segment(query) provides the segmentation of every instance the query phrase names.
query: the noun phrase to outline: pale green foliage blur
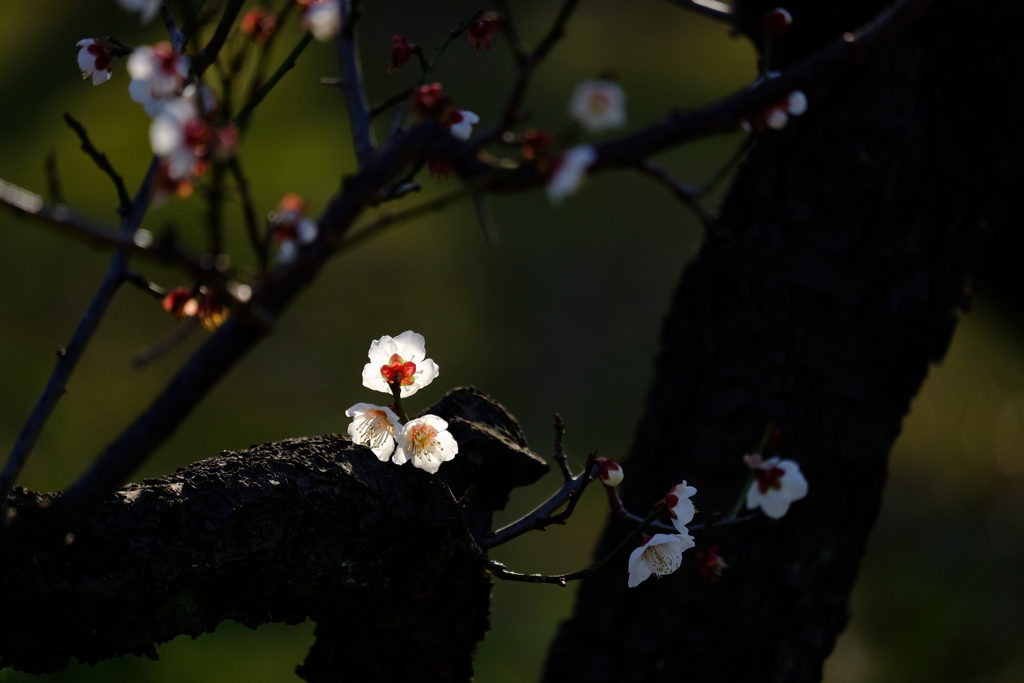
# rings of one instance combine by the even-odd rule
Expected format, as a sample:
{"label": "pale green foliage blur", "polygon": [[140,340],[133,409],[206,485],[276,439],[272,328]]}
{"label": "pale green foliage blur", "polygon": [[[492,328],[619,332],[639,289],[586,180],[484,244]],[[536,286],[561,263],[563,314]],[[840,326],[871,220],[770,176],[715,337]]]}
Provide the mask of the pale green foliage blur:
{"label": "pale green foliage blur", "polygon": [[[651,180],[620,171],[593,179],[561,209],[551,209],[541,192],[491,198],[501,245],[489,248],[468,204],[405,225],[335,262],[281,320],[277,332],[236,369],[139,475],[152,478],[225,450],[296,436],[345,431],[344,408],[363,398],[359,375],[371,339],[412,329],[423,334],[442,375],[408,405],[412,413],[426,408],[449,388],[470,383],[494,396],[519,418],[536,452],[550,455],[551,415],[560,411],[568,426],[567,445],[577,467],[592,448],[609,458],[623,456],[640,417],[661,319],[682,267],[699,246],[700,232],[692,216]],[[1020,578],[1024,508],[1024,360],[994,312],[984,306],[964,324],[946,367],[934,373],[917,404],[893,462],[893,481],[856,600],[856,616],[828,670],[828,681],[1009,681],[1024,678],[1024,658],[1006,661],[1006,651],[1022,652],[1024,588]],[[9,65],[0,78],[0,177],[45,195],[44,157],[56,153],[67,201],[88,215],[115,223],[116,196],[110,183],[80,151],[60,115],[73,113],[135,191],[149,160],[146,114],[128,98],[124,60],[116,62],[113,80],[97,88],[77,76],[75,42],[107,34],[136,45],[164,39],[159,21],[143,28],[113,3],[38,2],[4,4],[0,31],[0,62]],[[583,4],[565,40],[538,74],[527,103],[532,125],[559,131],[567,124],[565,106],[574,84],[611,68],[628,93],[630,128],[653,122],[671,107],[693,107],[744,86],[756,73],[751,47],[710,22],[657,2],[639,6],[607,0]],[[104,271],[109,257],[0,210],[0,349],[0,452],[5,455]],[[134,352],[168,335],[175,325],[154,300],[127,286],[118,296],[24,473],[22,485],[49,490],[65,487],[150,400],[206,332],[140,373],[128,364]],[[290,190],[304,195],[315,215],[354,167],[340,92],[316,81],[337,74],[332,47],[314,44],[258,112],[240,150],[261,215]],[[73,666],[60,680],[288,681],[311,640],[311,627],[268,626],[255,633],[226,622],[215,635],[163,645],[158,663],[132,657],[91,667]],[[495,588],[493,630],[480,650],[477,679],[489,683],[535,680],[558,620],[568,614],[574,589],[503,583]],[[480,6],[467,2],[366,2],[360,37],[370,101],[379,102],[416,78],[415,64],[388,77],[385,64],[393,32],[432,50],[454,24]],[[465,40],[455,44],[436,74],[458,105],[492,122],[512,75],[506,46],[499,36],[492,51],[474,55]],[[571,571],[585,564],[602,519],[600,495],[583,502],[573,524],[503,547],[495,557],[525,571]],[[704,181],[743,138],[737,135],[696,144],[658,159],[687,181]],[[171,221],[202,246],[202,203],[195,197],[152,209],[143,226],[156,232]],[[547,26],[552,8],[536,1],[520,9],[523,34],[535,40]],[[236,263],[251,264],[238,212],[230,208],[228,243]],[[140,262],[135,267],[165,287],[190,284],[175,272]],[[514,500],[512,513],[525,511],[553,485],[551,480]],[[401,202],[405,207],[456,183],[424,179],[424,192]],[[293,24],[270,58],[275,65],[298,39]],[[988,652],[993,675],[972,677]],[[0,682],[29,679],[3,670]]]}

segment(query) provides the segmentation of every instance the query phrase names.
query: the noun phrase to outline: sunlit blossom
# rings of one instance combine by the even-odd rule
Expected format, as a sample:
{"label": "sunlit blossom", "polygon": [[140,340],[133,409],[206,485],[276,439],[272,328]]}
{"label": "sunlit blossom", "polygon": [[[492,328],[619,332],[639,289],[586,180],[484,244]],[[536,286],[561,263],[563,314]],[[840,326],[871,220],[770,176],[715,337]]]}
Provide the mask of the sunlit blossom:
{"label": "sunlit blossom", "polygon": [[111,78],[112,72],[113,51],[98,39],[84,39],[75,44],[81,48],[77,58],[78,66],[84,78],[91,77],[94,85],[102,84]]}
{"label": "sunlit blossom", "polygon": [[657,534],[646,539],[642,545],[634,550],[629,558],[628,567],[629,574],[628,587],[635,587],[648,578],[653,574],[658,577],[667,575],[677,570],[682,565],[682,553],[694,546],[694,539],[687,533],[680,534]]}
{"label": "sunlit blossom", "polygon": [[391,457],[396,445],[396,435],[401,434],[402,428],[396,414],[388,407],[365,403],[357,403],[345,411],[346,416],[354,418],[348,427],[348,434],[353,442],[368,447],[380,461],[387,462]]}
{"label": "sunlit blossom", "polygon": [[758,458],[746,458],[748,465],[755,469],[757,475],[747,492],[746,505],[749,510],[760,507],[765,514],[774,519],[779,519],[786,514],[791,503],[804,497],[808,494],[809,485],[796,462],[775,457],[762,461]]}
{"label": "sunlit blossom", "polygon": [[426,357],[424,336],[409,330],[393,338],[386,335],[373,342],[368,352],[369,362],[365,365],[362,373],[363,385],[368,388],[392,395],[392,385],[399,385],[401,389],[401,398],[407,398],[434,380],[439,375],[439,368],[434,361]]}
{"label": "sunlit blossom", "polygon": [[440,417],[428,415],[411,420],[402,427],[400,435],[397,435],[398,446],[393,457],[393,462],[401,464],[411,459],[413,466],[435,474],[443,462],[453,459],[458,452],[458,444],[448,429],[448,423]]}
{"label": "sunlit blossom", "polygon": [[551,203],[555,205],[561,205],[565,197],[576,192],[581,185],[590,167],[597,159],[596,149],[586,144],[569,149],[553,161],[551,174],[546,183],[546,192]]}
{"label": "sunlit blossom", "polygon": [[568,108],[570,117],[576,121],[589,133],[598,133],[624,126],[626,122],[626,113],[625,108],[626,96],[624,91],[617,83],[608,80],[596,79],[581,82],[576,88]]}

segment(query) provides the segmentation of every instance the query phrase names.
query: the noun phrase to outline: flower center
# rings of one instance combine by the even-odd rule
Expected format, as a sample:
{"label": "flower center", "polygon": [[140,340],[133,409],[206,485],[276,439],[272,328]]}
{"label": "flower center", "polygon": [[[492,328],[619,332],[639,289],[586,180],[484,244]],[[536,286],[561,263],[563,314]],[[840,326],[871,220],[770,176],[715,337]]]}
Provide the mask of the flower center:
{"label": "flower center", "polygon": [[776,467],[771,467],[770,469],[762,471],[758,478],[758,488],[761,494],[767,493],[770,489],[775,490],[781,490],[782,487],[781,480],[785,473],[783,469]]}
{"label": "flower center", "polygon": [[433,427],[426,424],[415,426],[410,432],[409,437],[412,452],[420,453],[433,450],[438,447],[437,442],[438,431]]}
{"label": "flower center", "polygon": [[389,363],[381,367],[381,375],[388,384],[398,384],[402,386],[412,385],[415,380],[414,375],[416,371],[416,366],[414,362],[404,360],[400,355],[396,353],[391,356]]}
{"label": "flower center", "polygon": [[607,93],[598,91],[591,94],[588,103],[588,107],[592,115],[598,116],[603,114],[611,107],[611,99]]}
{"label": "flower center", "polygon": [[381,410],[374,410],[366,412],[363,420],[357,429],[360,436],[362,444],[375,448],[382,446],[388,438],[392,436],[392,427],[386,413]]}
{"label": "flower center", "polygon": [[677,568],[671,557],[665,553],[662,545],[651,546],[646,549],[644,553],[653,569],[654,575],[662,575],[671,573]]}

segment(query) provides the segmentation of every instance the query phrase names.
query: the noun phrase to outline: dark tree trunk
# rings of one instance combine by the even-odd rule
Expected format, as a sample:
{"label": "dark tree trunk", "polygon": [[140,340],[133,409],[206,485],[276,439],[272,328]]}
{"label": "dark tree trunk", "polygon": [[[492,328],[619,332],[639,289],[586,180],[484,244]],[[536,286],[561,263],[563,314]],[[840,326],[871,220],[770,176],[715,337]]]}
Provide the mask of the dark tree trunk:
{"label": "dark tree trunk", "polygon": [[[460,681],[471,677],[472,654],[488,625],[490,583],[476,556],[468,552],[450,506],[434,488],[429,475],[412,467],[380,463],[366,448],[355,447],[345,437],[325,436],[263,445],[200,462],[173,475],[120,490],[103,503],[63,543],[5,563],[0,604],[0,665],[33,672],[59,671],[74,657],[85,663],[129,653],[155,656],[155,645],[181,634],[200,635],[228,618],[252,627],[270,621],[296,623],[310,617],[317,622],[317,641],[299,673],[308,681]],[[466,514],[468,525],[478,536],[490,529],[492,512],[503,507],[512,488],[535,482],[548,468],[527,450],[517,423],[498,406],[473,390],[455,390],[429,412],[446,418],[460,446],[460,456],[440,471],[458,496],[474,483]],[[55,497],[20,490],[11,497],[20,524],[42,523]]]}
{"label": "dark tree trunk", "polygon": [[[809,92],[810,109],[781,132],[764,134],[738,176],[721,211],[722,234],[709,238],[684,275],[662,333],[656,376],[625,472],[624,493],[629,507],[641,512],[683,478],[699,489],[695,500],[704,513],[729,510],[746,475],[740,456],[755,449],[767,422],[777,424],[784,438],[779,453],[800,463],[810,483],[810,494],[778,522],[763,517],[740,526],[697,534],[696,552],[717,543],[729,567],[721,583],[710,584],[689,564],[670,577],[628,589],[624,559],[582,587],[573,617],[564,624],[548,658],[547,682],[716,681],[819,681],[824,661],[848,619],[849,599],[867,538],[879,509],[890,448],[930,364],[942,360],[966,297],[967,277],[983,237],[982,222],[1006,188],[1007,168],[1019,156],[1024,52],[1019,36],[1024,8],[1014,1],[971,7],[945,0],[856,71]],[[791,2],[797,48],[784,54],[787,60],[866,21],[878,7],[850,2]],[[617,545],[631,528],[614,520],[603,534],[598,557]]]}

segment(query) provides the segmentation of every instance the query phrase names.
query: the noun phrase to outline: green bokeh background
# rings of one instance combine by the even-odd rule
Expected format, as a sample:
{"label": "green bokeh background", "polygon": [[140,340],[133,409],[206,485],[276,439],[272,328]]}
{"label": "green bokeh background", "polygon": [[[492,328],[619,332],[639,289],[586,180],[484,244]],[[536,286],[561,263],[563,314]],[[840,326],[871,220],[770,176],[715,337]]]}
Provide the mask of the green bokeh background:
{"label": "green bokeh background", "polygon": [[[276,333],[240,364],[138,475],[155,477],[223,450],[294,436],[345,431],[344,408],[368,397],[358,378],[370,339],[411,329],[423,333],[443,373],[409,408],[419,411],[451,387],[472,384],[492,394],[517,416],[536,451],[550,454],[551,416],[559,411],[568,423],[567,447],[577,464],[593,448],[610,457],[624,453],[639,420],[661,318],[682,267],[700,244],[698,224],[663,188],[636,174],[618,171],[594,178],[562,208],[552,208],[541,192],[491,198],[501,242],[488,247],[471,206],[461,205],[394,228],[358,250],[338,257],[281,321]],[[892,457],[892,479],[855,596],[853,622],[826,668],[828,682],[1024,681],[1024,336],[982,292],[959,331],[946,363],[931,374]],[[68,202],[87,215],[114,223],[116,198],[110,183],[81,152],[61,113],[79,118],[134,191],[149,161],[146,114],[128,98],[124,62],[117,62],[113,80],[97,88],[77,77],[75,42],[86,37],[112,35],[135,45],[164,39],[159,21],[144,27],[110,0],[85,3],[0,1],[0,178],[45,195],[44,158],[55,153]],[[582,4],[567,37],[537,75],[527,101],[532,126],[562,130],[569,93],[577,82],[612,69],[628,92],[630,127],[646,125],[672,107],[692,107],[743,87],[756,75],[753,50],[722,27],[662,3],[630,4],[595,0]],[[104,272],[110,256],[0,209],[0,388],[0,451],[9,448]],[[132,354],[172,333],[175,324],[151,297],[125,286],[111,308],[23,474],[22,485],[45,490],[63,489],[138,414],[206,333],[201,332],[142,372],[131,369]],[[240,152],[262,215],[287,191],[301,192],[318,211],[354,167],[341,94],[317,80],[337,73],[332,47],[313,44],[259,111]],[[293,671],[311,641],[312,626],[265,626],[254,632],[227,622],[197,641],[182,637],[160,647],[160,662],[130,657],[43,678],[56,680],[296,681]],[[503,683],[535,680],[555,628],[570,609],[574,590],[501,583],[494,588],[493,629],[479,650],[477,681]],[[385,64],[393,32],[433,50],[452,26],[480,5],[456,2],[366,2],[361,37],[369,99],[380,102],[416,77],[413,68],[388,76]],[[435,74],[459,105],[493,123],[512,75],[508,52],[500,36],[493,51],[474,55],[466,40],[456,42]],[[602,522],[602,500],[585,501],[570,527],[532,536],[496,553],[497,558],[525,571],[569,571],[583,565]],[[712,174],[743,139],[739,134],[690,145],[659,158],[679,176],[698,183]],[[143,226],[155,231],[174,223],[201,246],[202,204],[195,198],[155,207]],[[519,9],[522,33],[534,43],[547,27],[555,8],[536,1]],[[250,259],[237,207],[229,208],[229,249],[244,276]],[[516,497],[507,519],[528,509],[557,484],[552,478]],[[191,284],[170,270],[139,261],[136,268],[165,287]],[[423,192],[391,207],[412,206],[456,183],[425,178]],[[290,25],[271,58],[276,65],[300,34]],[[24,681],[31,677],[3,670],[0,681]]]}

